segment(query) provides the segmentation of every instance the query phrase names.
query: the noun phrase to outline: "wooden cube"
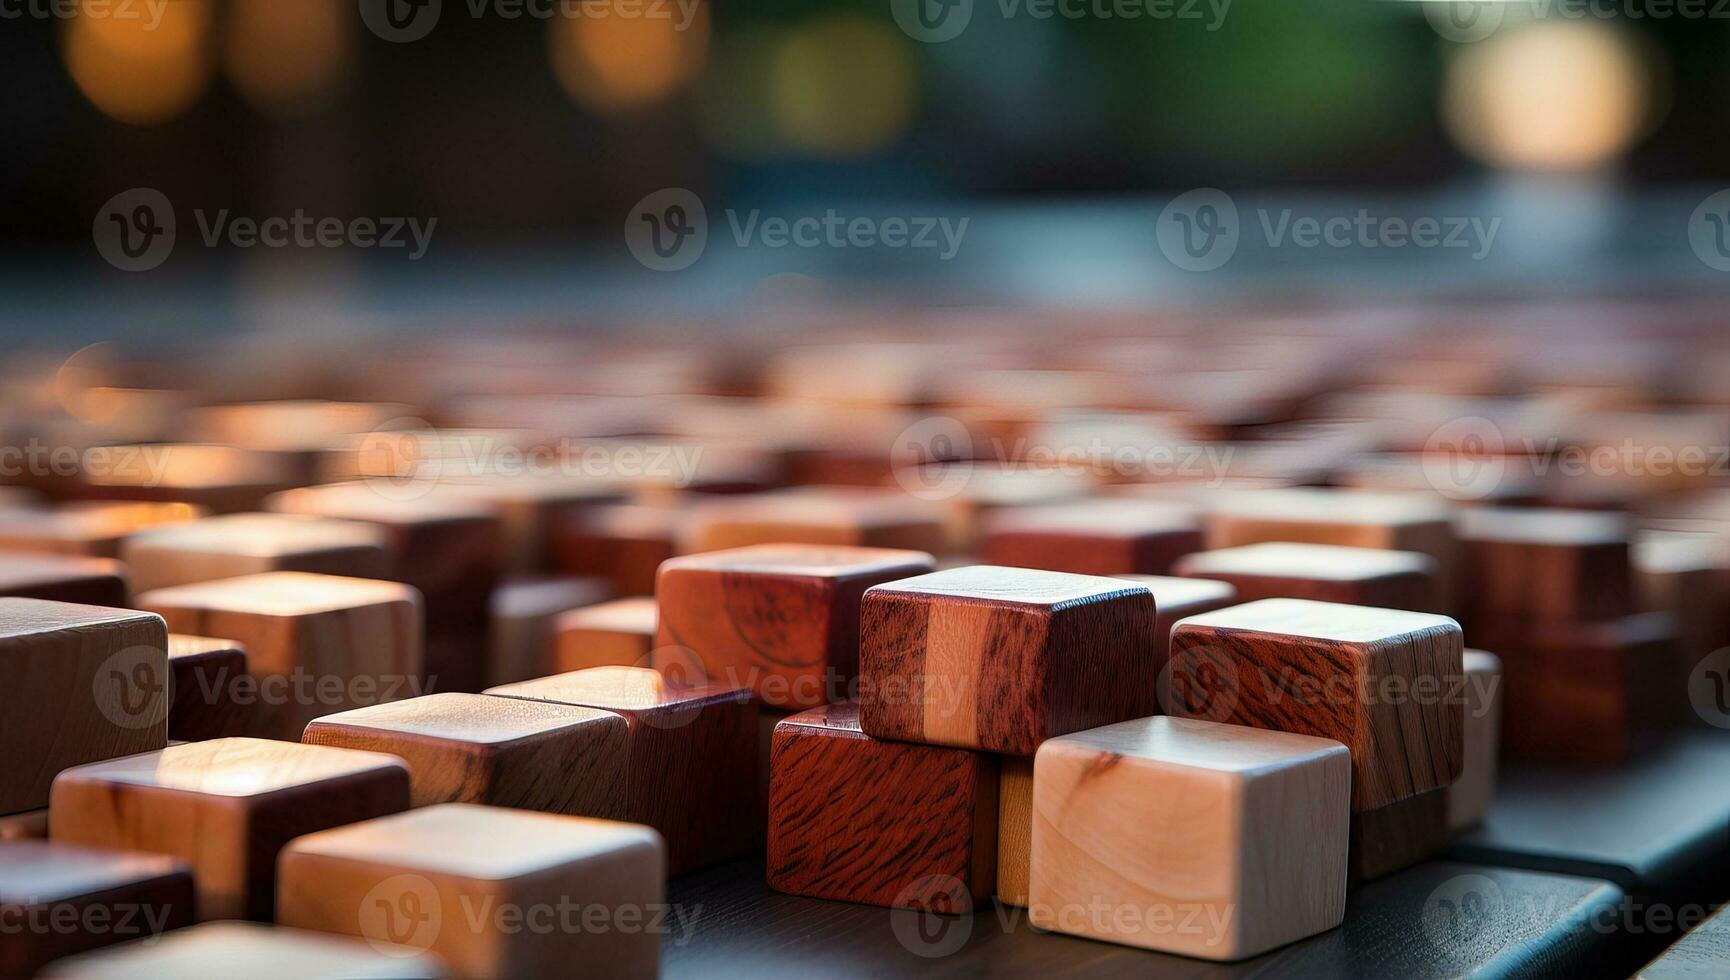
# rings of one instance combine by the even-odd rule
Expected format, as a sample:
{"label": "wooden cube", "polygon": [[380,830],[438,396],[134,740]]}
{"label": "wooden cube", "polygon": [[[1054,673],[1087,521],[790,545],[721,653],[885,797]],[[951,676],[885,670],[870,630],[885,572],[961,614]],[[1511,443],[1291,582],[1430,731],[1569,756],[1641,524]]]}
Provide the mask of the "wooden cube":
{"label": "wooden cube", "polygon": [[92,447],[85,456],[92,461],[81,474],[81,483],[70,491],[80,499],[187,503],[217,514],[230,514],[256,510],[265,498],[299,482],[287,461],[272,454],[229,446],[187,443],[152,444]]}
{"label": "wooden cube", "polygon": [[883,548],[940,553],[947,550],[950,535],[942,512],[925,502],[894,491],[860,488],[820,487],[795,489],[731,497],[703,503],[693,511],[684,532],[687,539],[683,550],[691,553],[729,549],[760,544],[804,544]]}
{"label": "wooden cube", "polygon": [[1178,558],[1204,548],[1200,520],[1195,509],[1180,505],[1163,505],[1150,501],[1096,500],[1071,505],[1002,509],[990,515],[984,523],[983,562],[992,565],[1035,568],[1101,576],[1131,574],[1162,575],[1170,573]]}
{"label": "wooden cube", "polygon": [[21,551],[114,559],[119,557],[121,542],[129,535],[152,527],[198,519],[209,515],[205,508],[183,503],[145,503],[89,501],[69,503],[51,511],[0,513],[0,552]]}
{"label": "wooden cube", "polygon": [[[1669,530],[1638,531],[1633,542],[1632,556],[1638,605],[1642,611],[1667,613],[1674,618],[1678,631],[1676,677],[1687,677],[1701,661],[1717,650],[1730,644],[1730,540],[1716,533]],[[1684,708],[1682,721],[1698,724],[1698,716]]]}
{"label": "wooden cube", "polygon": [[1458,777],[1463,756],[1463,705],[1448,696],[1449,684],[1463,673],[1461,628],[1451,619],[1429,614],[1291,599],[1269,599],[1191,617],[1175,626],[1172,638],[1173,677],[1211,674],[1225,679],[1224,689],[1200,705],[1187,698],[1167,696],[1165,708],[1171,714],[1336,739],[1351,749],[1353,812],[1377,808],[1453,782]]}
{"label": "wooden cube", "polygon": [[204,919],[245,918],[269,922],[274,908],[277,852],[291,839],[307,833],[403,810],[410,804],[407,767],[397,758],[376,753],[246,738],[231,738],[184,744],[67,770],[55,781],[50,806],[50,838],[56,842],[140,850],[180,857],[192,865],[197,880],[199,916]]}
{"label": "wooden cube", "polygon": [[0,816],[0,841],[27,840],[46,839],[48,834],[48,810],[44,808],[4,816]]}
{"label": "wooden cube", "polygon": [[1494,798],[1500,746],[1500,734],[1503,700],[1503,681],[1501,661],[1494,654],[1468,648],[1463,655],[1464,683],[1463,692],[1464,710],[1463,757],[1460,776],[1446,791],[1448,826],[1456,832],[1480,824]]}
{"label": "wooden cube", "polygon": [[1634,585],[1627,520],[1616,514],[1552,509],[1478,508],[1462,513],[1459,526],[1474,587],[1470,596],[1469,624],[1492,617],[1553,620],[1578,620],[1618,617],[1634,612]]}
{"label": "wooden cube", "polygon": [[1208,579],[1153,575],[1126,575],[1120,577],[1148,588],[1154,596],[1157,612],[1153,646],[1156,675],[1163,672],[1169,660],[1171,630],[1175,623],[1187,617],[1237,604],[1238,598],[1236,588],[1227,582]]}
{"label": "wooden cube", "polygon": [[1124,580],[1027,569],[971,566],[906,579],[867,590],[862,605],[860,719],[863,730],[874,737],[1024,755],[1031,754],[1045,738],[1154,713],[1157,670],[1148,654],[1156,626],[1155,600],[1147,588]]}
{"label": "wooden cube", "polygon": [[387,577],[391,569],[389,542],[378,527],[357,522],[277,514],[235,514],[159,527],[134,534],[122,543],[123,559],[131,571],[136,592],[275,571],[293,571],[378,579]]}
{"label": "wooden cube", "polygon": [[1041,928],[1205,959],[1236,961],[1332,928],[1344,919],[1352,767],[1347,749],[1333,740],[1158,715],[1051,739],[1040,747],[1034,765],[1029,921]]}
{"label": "wooden cube", "polygon": [[139,980],[143,978],[211,977],[282,978],[367,978],[371,980],[438,980],[452,975],[435,955],[381,941],[367,942],[320,932],[243,922],[207,922],[166,933],[158,939],[134,941],[52,963],[41,976],[61,980]]}
{"label": "wooden cube", "polygon": [[490,623],[482,672],[487,685],[513,683],[547,675],[552,669],[555,625],[559,616],[569,611],[595,605],[612,598],[611,586],[603,579],[595,577],[535,576],[508,579],[495,590],[491,600]]}
{"label": "wooden cube", "polygon": [[655,597],[660,609],[656,647],[689,650],[711,679],[754,689],[765,705],[783,708],[811,707],[845,697],[858,672],[861,598],[870,587],[933,571],[933,556],[922,552],[810,545],[760,545],[674,558],[661,565]]}
{"label": "wooden cube", "polygon": [[456,976],[478,978],[562,976],[576,969],[599,976],[655,978],[658,971],[660,935],[650,927],[664,898],[665,860],[663,843],[652,829],[632,824],[462,804],[443,804],[300,837],[282,855],[279,915],[282,924],[397,943],[432,952],[448,962]]}
{"label": "wooden cube", "polygon": [[767,871],[769,886],[781,892],[840,901],[948,912],[968,911],[991,895],[995,881],[998,772],[995,757],[966,750],[878,740],[860,731],[857,704],[848,702],[815,708],[783,719],[775,728],[771,762]]}
{"label": "wooden cube", "polygon": [[560,614],[554,620],[551,672],[559,673],[599,666],[653,666],[651,654],[654,649],[659,617],[656,600],[649,597],[635,596],[571,610]]}
{"label": "wooden cube", "polygon": [[127,605],[128,587],[125,567],[112,560],[17,552],[0,554],[0,596],[45,600],[94,606],[118,607]]}
{"label": "wooden cube", "polygon": [[160,748],[166,743],[167,695],[167,634],[161,617],[137,611],[22,598],[0,598],[0,815],[45,807],[54,776],[67,767]]}
{"label": "wooden cube", "polygon": [[1176,562],[1178,575],[1224,581],[1235,586],[1240,602],[1274,598],[1292,598],[1428,612],[1440,612],[1441,591],[1434,559],[1421,553],[1325,545],[1271,542],[1190,554]]}
{"label": "wooden cube", "polygon": [[661,563],[677,555],[681,527],[687,515],[679,507],[622,504],[591,507],[553,529],[556,567],[567,575],[596,576],[609,580],[615,593],[622,596],[648,596],[654,593],[656,573]]}
{"label": "wooden cube", "polygon": [[556,473],[485,474],[441,480],[426,496],[428,500],[480,502],[502,521],[501,552],[506,574],[531,574],[551,565],[550,543],[556,528],[596,507],[619,503],[626,489],[616,481]]}
{"label": "wooden cube", "polygon": [[739,854],[760,835],[754,820],[757,779],[757,704],[750,690],[719,685],[685,686],[650,668],[608,667],[576,671],[488,689],[488,694],[572,704],[614,712],[625,717],[631,728],[625,819],[655,828],[666,840],[670,874],[681,874]]}
{"label": "wooden cube", "polygon": [[30,977],[54,959],[157,934],[192,924],[195,918],[192,870],[182,861],[158,855],[87,848],[36,840],[0,842],[0,921],[8,925],[0,931],[0,977]]}
{"label": "wooden cube", "polygon": [[168,734],[171,739],[187,742],[243,735],[249,730],[253,701],[249,693],[247,656],[243,645],[231,640],[175,633],[168,635],[168,664],[171,680],[172,699],[168,717]]}
{"label": "wooden cube", "polygon": [[327,715],[308,724],[303,742],[386,753],[402,758],[409,766],[412,806],[462,802],[615,819],[624,817],[629,729],[624,718],[610,712],[561,704],[461,693],[441,693]]}
{"label": "wooden cube", "polygon": [[252,684],[251,734],[297,742],[307,723],[320,715],[419,694],[422,671],[421,601],[414,589],[398,583],[293,572],[276,572],[156,590],[137,597],[138,605],[164,616],[173,632],[233,638],[246,648]]}
{"label": "wooden cube", "polygon": [[1348,876],[1353,885],[1380,878],[1438,856],[1446,849],[1451,840],[1448,797],[1451,787],[1424,792],[1400,801],[1353,815],[1351,823]]}

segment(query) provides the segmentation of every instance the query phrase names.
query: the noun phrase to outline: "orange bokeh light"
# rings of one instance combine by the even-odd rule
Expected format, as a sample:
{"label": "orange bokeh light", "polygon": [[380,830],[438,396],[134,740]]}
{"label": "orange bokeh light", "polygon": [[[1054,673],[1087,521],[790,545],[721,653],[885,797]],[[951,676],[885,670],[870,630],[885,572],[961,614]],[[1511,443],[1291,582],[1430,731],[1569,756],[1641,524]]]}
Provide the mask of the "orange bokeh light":
{"label": "orange bokeh light", "polygon": [[156,9],[151,16],[119,17],[110,5],[101,16],[82,11],[70,21],[64,39],[63,57],[68,71],[83,94],[100,110],[116,120],[137,125],[154,125],[172,120],[190,108],[205,91],[212,73],[212,12],[209,0],[175,0]]}
{"label": "orange bokeh light", "polygon": [[668,4],[668,16],[644,16],[642,5],[621,4],[618,8],[552,21],[549,32],[550,54],[555,75],[572,100],[599,111],[622,111],[644,107],[661,101],[689,85],[706,64],[709,42],[708,6]]}

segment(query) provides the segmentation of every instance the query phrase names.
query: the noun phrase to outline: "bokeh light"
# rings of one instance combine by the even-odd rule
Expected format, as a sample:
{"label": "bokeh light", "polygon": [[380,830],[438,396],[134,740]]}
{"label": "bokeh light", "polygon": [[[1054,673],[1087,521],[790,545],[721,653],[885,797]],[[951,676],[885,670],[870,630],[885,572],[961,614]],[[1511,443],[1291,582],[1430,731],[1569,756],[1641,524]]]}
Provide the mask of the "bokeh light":
{"label": "bokeh light", "polygon": [[240,94],[258,110],[278,114],[296,115],[314,112],[331,104],[349,79],[356,53],[354,10],[346,0],[230,0],[224,49],[226,72]]}
{"label": "bokeh light", "polygon": [[105,5],[103,13],[93,14],[84,9],[70,21],[65,35],[64,56],[66,67],[80,90],[98,109],[114,119],[137,125],[155,125],[174,119],[191,107],[206,90],[213,71],[212,12],[209,0],[178,0],[152,7],[150,17],[115,17],[113,4]]}
{"label": "bokeh light", "polygon": [[706,64],[709,41],[708,5],[667,4],[668,16],[646,16],[642,5],[620,3],[617,9],[554,18],[549,26],[550,57],[555,74],[568,96],[582,106],[608,113],[640,109],[660,102],[689,86]]}
{"label": "bokeh light", "polygon": [[1653,73],[1642,52],[1624,31],[1610,24],[1573,21],[1539,21],[1504,29],[1486,40],[1460,47],[1450,67],[1443,95],[1444,118],[1455,140],[1467,153],[1492,166],[1523,170],[1554,171],[1581,170],[1604,164],[1622,155],[1644,131],[1652,107]]}
{"label": "bokeh light", "polygon": [[773,107],[783,137],[792,147],[816,156],[842,158],[860,156],[890,144],[905,132],[918,102],[918,78],[909,40],[888,22],[847,15],[819,17],[786,35],[773,63]]}

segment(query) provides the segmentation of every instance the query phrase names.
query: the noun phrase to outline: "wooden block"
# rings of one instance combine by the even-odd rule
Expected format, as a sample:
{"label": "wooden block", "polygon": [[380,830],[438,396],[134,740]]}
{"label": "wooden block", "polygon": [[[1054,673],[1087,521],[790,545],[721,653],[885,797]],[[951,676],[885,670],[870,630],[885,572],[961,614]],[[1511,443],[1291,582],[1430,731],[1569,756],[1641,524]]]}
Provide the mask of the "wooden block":
{"label": "wooden block", "polygon": [[1179,557],[1204,548],[1199,515],[1190,507],[1124,500],[1097,500],[1061,506],[1002,509],[986,518],[983,542],[983,562],[994,565],[1037,568],[1091,575],[1168,574]]}
{"label": "wooden block", "polygon": [[1494,798],[1499,753],[1502,709],[1502,667],[1499,658],[1482,650],[1468,649],[1463,652],[1464,684],[1464,709],[1463,758],[1459,779],[1446,789],[1448,826],[1456,831],[1479,825]]}
{"label": "wooden block", "polygon": [[168,634],[168,661],[172,698],[168,718],[168,735],[174,740],[188,742],[243,735],[247,732],[252,704],[247,690],[248,662],[244,646],[232,640],[181,634]]}
{"label": "wooden block", "polygon": [[896,491],[856,488],[826,487],[795,489],[720,499],[695,508],[685,529],[686,541],[682,550],[689,553],[721,550],[760,544],[804,544],[883,548],[941,553],[949,549],[948,530],[941,512],[925,502]]}
{"label": "wooden block", "polygon": [[1459,458],[1440,453],[1388,452],[1362,454],[1347,461],[1333,471],[1332,478],[1336,485],[1347,488],[1391,493],[1433,491],[1462,506],[1525,506],[1535,504],[1543,494],[1540,481],[1524,457],[1503,458],[1499,457]]}
{"label": "wooden block", "polygon": [[858,675],[861,598],[871,587],[931,572],[935,562],[928,553],[885,549],[806,545],[761,545],[673,558],[661,566],[655,595],[660,611],[656,647],[688,650],[710,679],[754,689],[764,704],[781,708],[806,708],[845,698]]}
{"label": "wooden block", "polygon": [[268,496],[298,483],[288,461],[271,454],[227,446],[186,443],[161,443],[157,444],[95,447],[86,456],[101,461],[100,465],[88,465],[82,475],[83,482],[71,491],[81,499],[187,503],[217,514],[230,514],[256,510]]}
{"label": "wooden block", "polygon": [[1033,792],[1033,758],[1025,756],[1004,756],[999,758],[1000,768],[998,799],[997,897],[1006,905],[1026,907],[1029,901]]}
{"label": "wooden block", "polygon": [[989,519],[1006,511],[1079,502],[1097,487],[1097,479],[1090,473],[1059,467],[963,460],[931,463],[897,469],[894,482],[916,497],[939,505],[946,516],[949,529],[949,551],[980,551]]}
{"label": "wooden block", "polygon": [[767,864],[768,885],[785,893],[850,902],[948,912],[965,912],[991,896],[995,882],[998,769],[994,757],[966,750],[877,740],[860,731],[858,705],[850,702],[819,707],[786,718],[776,725],[772,755]]}
{"label": "wooden block", "polygon": [[1353,815],[1351,821],[1348,878],[1354,884],[1380,878],[1438,856],[1446,849],[1451,840],[1448,798],[1450,787],[1427,791],[1397,802]]}
{"label": "wooden block", "polygon": [[1242,602],[1273,598],[1292,598],[1428,612],[1440,612],[1441,591],[1434,559],[1420,553],[1325,545],[1272,542],[1194,553],[1177,561],[1177,575],[1218,580],[1233,584]]}
{"label": "wooden block", "polygon": [[409,765],[412,806],[459,802],[615,819],[624,817],[629,731],[625,718],[609,712],[568,705],[464,693],[442,693],[324,716],[309,724],[302,739],[305,743],[386,753],[400,757]]}
{"label": "wooden block", "polygon": [[106,946],[159,935],[191,924],[195,918],[192,870],[183,862],[159,855],[97,849],[29,840],[0,843],[0,924],[0,977],[31,977],[53,960]]}
{"label": "wooden block", "polygon": [[648,927],[664,901],[666,865],[663,843],[650,828],[625,823],[461,804],[443,804],[300,837],[284,850],[281,865],[280,916],[282,924],[397,943],[434,953],[450,964],[456,977],[475,978],[565,976],[575,969],[598,976],[652,978],[658,974],[660,934]]}
{"label": "wooden block", "polygon": [[1474,584],[1469,599],[1469,624],[1492,617],[1579,621],[1624,616],[1634,611],[1633,577],[1627,520],[1616,514],[1545,509],[1477,508],[1462,513],[1458,527],[1467,553],[1466,566]]}
{"label": "wooden block", "polygon": [[304,930],[242,922],[207,922],[167,933],[159,939],[129,943],[53,963],[42,976],[59,980],[140,980],[146,978],[227,976],[263,980],[301,980],[308,977],[351,978],[355,980],[436,980],[452,975],[436,956],[379,941],[369,942]]}
{"label": "wooden block", "polygon": [[55,782],[50,807],[50,837],[54,842],[139,850],[179,857],[191,863],[197,880],[199,916],[204,919],[243,918],[269,922],[274,906],[277,855],[284,844],[303,834],[403,810],[409,805],[409,776],[402,761],[382,754],[246,738],[229,738],[186,744],[66,770]]}
{"label": "wooden block", "polygon": [[137,597],[138,605],[162,615],[173,632],[233,638],[245,647],[254,688],[251,734],[297,742],[307,722],[320,715],[419,694],[422,671],[421,599],[411,587],[397,583],[294,572],[274,572],[156,590]]}
{"label": "wooden block", "polygon": [[87,501],[69,503],[49,512],[0,512],[0,551],[21,551],[101,558],[119,558],[121,541],[130,534],[154,527],[208,517],[207,509],[184,503],[140,503]]}
{"label": "wooden block", "polygon": [[376,526],[355,522],[276,514],[235,514],[161,527],[133,534],[122,545],[123,559],[131,571],[136,592],[276,571],[293,571],[378,579],[386,578],[392,568],[388,541]]}
{"label": "wooden block", "polygon": [[1502,662],[1506,698],[1501,731],[1501,752],[1504,759],[1612,767],[1628,760],[1642,735],[1663,727],[1684,708],[1677,703],[1687,697],[1686,679],[1674,672],[1676,638],[1675,621],[1665,614],[1652,613],[1587,622],[1549,621],[1481,617],[1473,620],[1473,641],[1495,649]]}
{"label": "wooden block", "polygon": [[750,690],[717,685],[691,686],[676,685],[654,669],[611,667],[577,671],[489,689],[486,693],[585,706],[622,714],[630,724],[630,756],[627,784],[626,820],[654,827],[666,840],[670,874],[681,874],[733,856],[751,844],[758,832],[752,819],[757,778],[757,705]]}
{"label": "wooden block", "polygon": [[1705,980],[1730,974],[1730,907],[1720,905],[1717,911],[1678,940],[1635,975],[1634,980]]}
{"label": "wooden block", "polygon": [[1148,588],[1154,596],[1157,612],[1153,645],[1156,676],[1163,672],[1169,660],[1171,630],[1175,623],[1187,617],[1237,604],[1238,598],[1235,587],[1225,582],[1207,579],[1146,575],[1126,575],[1120,577]]}
{"label": "wooden block", "polygon": [[502,522],[501,553],[506,574],[521,574],[539,571],[551,565],[550,543],[556,529],[591,508],[622,502],[627,488],[617,482],[562,475],[487,475],[443,480],[430,490],[426,499],[478,502],[490,509]]}
{"label": "wooden block", "polygon": [[0,841],[46,839],[48,832],[48,812],[46,808],[3,816],[0,816]]}
{"label": "wooden block", "polygon": [[616,594],[623,596],[646,596],[654,593],[655,576],[660,564],[678,553],[678,541],[686,513],[675,506],[623,505],[595,505],[552,529],[555,566],[563,573],[576,576],[598,576],[610,581]]}
{"label": "wooden block", "polygon": [[1046,738],[1154,713],[1157,672],[1148,654],[1157,616],[1153,596],[1145,587],[1121,580],[1028,569],[974,566],[905,579],[867,590],[862,605],[860,720],[864,731],[875,737],[1027,756]]}
{"label": "wooden block", "polygon": [[1730,541],[1720,534],[1679,531],[1644,530],[1636,533],[1632,553],[1637,600],[1640,611],[1666,613],[1673,617],[1678,629],[1678,675],[1687,676],[1703,659],[1718,649],[1730,645]]}
{"label": "wooden block", "polygon": [[[1171,683],[1162,692],[1167,713],[1334,739],[1351,749],[1353,813],[1376,808],[1452,783],[1459,775],[1463,752],[1463,705],[1449,694],[1450,679],[1462,676],[1462,633],[1453,619],[1429,614],[1290,599],[1267,599],[1192,617],[1173,628]],[[1220,677],[1223,685],[1198,701],[1176,682],[1200,676]]]}
{"label": "wooden block", "polygon": [[603,579],[592,577],[528,577],[507,580],[496,589],[491,600],[491,621],[483,673],[489,685],[512,683],[546,675],[550,672],[555,626],[559,616],[571,610],[591,606],[612,598],[611,586]]}
{"label": "wooden block", "polygon": [[[1352,766],[1345,746],[1326,739],[1158,715],[1052,739],[1040,747],[1034,765],[1029,919],[1036,927],[1211,960],[1238,960],[1335,927],[1344,917]],[[1145,914],[1131,919],[1118,915],[1130,907]]]}
{"label": "wooden block", "polygon": [[47,804],[52,781],[63,768],[162,747],[166,743],[167,683],[166,630],[160,617],[138,611],[20,598],[0,598],[0,815],[35,810]]}
{"label": "wooden block", "polygon": [[638,596],[601,603],[564,612],[555,617],[552,628],[554,633],[550,671],[559,673],[599,666],[652,666],[651,653],[655,647],[659,615],[655,598]]}
{"label": "wooden block", "polygon": [[0,554],[0,596],[24,598],[97,606],[119,607],[127,605],[127,573],[123,566],[111,560],[15,552]]}

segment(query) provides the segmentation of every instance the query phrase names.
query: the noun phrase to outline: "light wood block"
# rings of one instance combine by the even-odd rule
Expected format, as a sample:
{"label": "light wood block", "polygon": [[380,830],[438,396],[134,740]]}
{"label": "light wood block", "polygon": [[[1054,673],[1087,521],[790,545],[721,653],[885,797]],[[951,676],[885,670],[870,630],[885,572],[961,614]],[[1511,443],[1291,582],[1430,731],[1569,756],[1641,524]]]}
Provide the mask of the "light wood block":
{"label": "light wood block", "polygon": [[390,545],[383,531],[370,524],[290,515],[249,513],[230,515],[164,526],[134,534],[122,543],[122,556],[132,574],[136,592],[276,571],[293,571],[378,579],[387,577],[391,569]]}
{"label": "light wood block", "polygon": [[897,491],[858,488],[814,487],[739,496],[706,502],[694,509],[685,530],[686,540],[681,550],[691,554],[763,544],[803,544],[882,548],[940,553],[949,550],[949,533],[942,510]]}
{"label": "light wood block", "polygon": [[638,596],[601,603],[561,613],[555,618],[551,670],[556,673],[602,666],[653,666],[651,654],[655,647],[659,616],[655,598]]}
{"label": "light wood block", "polygon": [[24,598],[97,606],[119,607],[127,605],[128,586],[126,569],[120,563],[111,560],[19,552],[0,553],[0,596]]}
{"label": "light wood block", "polygon": [[553,546],[556,567],[565,574],[577,576],[596,576],[609,580],[615,593],[622,596],[652,596],[659,564],[676,555],[686,512],[675,506],[624,504],[591,507],[555,528]]}
{"label": "light wood block", "polygon": [[161,748],[166,742],[167,696],[167,634],[161,617],[137,611],[21,598],[0,598],[0,815],[35,810],[47,804],[51,782],[61,770],[86,763]]}
{"label": "light wood block", "polygon": [[422,606],[416,590],[398,583],[293,572],[275,572],[157,590],[137,597],[139,606],[161,614],[175,633],[234,638],[247,649],[249,674],[256,680],[250,733],[296,742],[309,721],[321,715],[419,694],[422,671]]}
{"label": "light wood block", "polygon": [[1629,530],[1625,518],[1615,514],[1553,509],[1478,508],[1462,513],[1459,526],[1466,553],[1466,565],[1473,583],[1467,622],[1475,628],[1479,620],[1495,617],[1573,621],[1619,617],[1634,612],[1634,592]]}
{"label": "light wood block", "polygon": [[102,558],[119,558],[121,541],[132,533],[163,525],[193,520],[208,516],[207,509],[184,503],[142,503],[90,501],[69,503],[53,510],[34,513],[0,512],[0,551],[10,552],[19,551]]}
{"label": "light wood block", "polygon": [[1199,700],[1174,687],[1163,691],[1167,713],[1334,739],[1351,749],[1353,812],[1374,809],[1451,783],[1458,777],[1463,756],[1463,704],[1449,693],[1463,672],[1461,630],[1452,619],[1429,614],[1290,599],[1267,599],[1192,617],[1176,625],[1172,638],[1172,679],[1217,676],[1223,685]]}
{"label": "light wood block", "polygon": [[1231,584],[1217,580],[1153,575],[1125,575],[1120,577],[1148,588],[1154,596],[1157,612],[1153,646],[1156,675],[1163,673],[1169,661],[1171,630],[1175,623],[1187,617],[1237,604],[1237,591]]}
{"label": "light wood block", "polygon": [[483,674],[488,685],[513,683],[543,676],[551,672],[555,630],[558,617],[569,611],[594,605],[613,598],[613,594],[606,580],[594,577],[528,577],[507,580],[496,589],[491,600],[491,618]]}
{"label": "light wood block", "polygon": [[684,556],[666,561],[660,568],[656,592],[660,615],[656,647],[686,650],[713,680],[754,689],[764,704],[779,708],[808,708],[846,697],[858,674],[861,598],[871,587],[932,572],[933,556],[922,552],[812,545],[760,545]]}
{"label": "light wood block", "polygon": [[403,810],[409,805],[409,776],[402,761],[382,754],[246,738],[232,738],[185,744],[67,770],[55,781],[50,807],[50,836],[53,842],[138,850],[180,857],[192,866],[197,880],[199,916],[204,919],[246,918],[266,922],[273,916],[278,852],[290,840],[307,833]]}
{"label": "light wood block", "polygon": [[1235,586],[1240,602],[1274,598],[1291,598],[1440,613],[1441,589],[1434,560],[1421,553],[1325,545],[1270,542],[1196,553],[1177,560],[1177,575],[1223,581]]}
{"label": "light wood block", "polygon": [[998,768],[994,757],[965,750],[872,739],[860,730],[856,703],[821,706],[783,719],[775,728],[771,765],[767,868],[769,886],[781,892],[840,901],[948,912],[966,912],[990,897],[995,883]]}
{"label": "light wood block", "polygon": [[8,926],[0,931],[0,977],[31,977],[53,960],[106,946],[160,935],[165,931],[190,925],[195,917],[192,870],[183,862],[164,856],[25,840],[0,843],[0,921]]}
{"label": "light wood block", "polygon": [[577,671],[489,689],[488,694],[556,702],[606,710],[624,716],[630,725],[630,756],[627,784],[626,819],[653,827],[666,839],[670,874],[681,874],[725,859],[743,851],[758,837],[760,824],[754,822],[757,776],[757,704],[750,690],[719,685],[679,686],[658,671],[644,668],[611,667]]}
{"label": "light wood block", "polygon": [[168,718],[168,734],[171,739],[187,742],[243,735],[249,730],[253,699],[249,696],[248,662],[244,646],[232,640],[181,634],[168,634],[168,660],[172,697]]}
{"label": "light wood block", "polygon": [[461,693],[440,693],[320,717],[309,724],[302,739],[305,743],[386,753],[402,758],[409,766],[412,806],[459,802],[613,819],[624,816],[628,752],[628,726],[624,718],[610,712],[562,704]]}
{"label": "light wood block", "polygon": [[192,504],[219,515],[255,511],[269,495],[299,483],[288,461],[273,454],[228,446],[190,443],[160,443],[154,444],[94,447],[88,455],[101,460],[103,465],[87,466],[81,476],[83,481],[71,491],[82,499]]}
{"label": "light wood block", "polygon": [[[304,836],[286,847],[281,862],[280,919],[286,925],[399,943],[436,954],[450,964],[456,977],[475,978],[565,976],[575,969],[598,976],[652,978],[658,974],[660,934],[649,927],[664,900],[666,864],[663,844],[654,830],[633,824],[461,804],[444,804]],[[585,924],[584,914],[604,919],[602,927]]]}
{"label": "light wood block", "polygon": [[48,834],[48,812],[46,808],[3,816],[0,816],[0,841],[46,839]]}
{"label": "light wood block", "polygon": [[1094,500],[1070,505],[1002,509],[986,518],[983,539],[983,563],[994,565],[1037,568],[1090,575],[1169,574],[1178,558],[1204,548],[1200,519],[1194,508],[1146,501]]}
{"label": "light wood block", "polygon": [[997,895],[1004,904],[1025,908],[1029,902],[1033,792],[1033,758],[1025,756],[1004,756],[999,759],[1000,775],[998,795],[997,854]]}
{"label": "light wood block", "polygon": [[874,737],[1021,755],[1031,754],[1045,738],[1154,713],[1157,672],[1148,652],[1156,626],[1155,601],[1146,588],[1124,580],[1027,569],[975,566],[914,577],[867,590],[862,603],[860,717],[863,730]]}
{"label": "light wood block", "polygon": [[1390,875],[1440,855],[1451,841],[1448,797],[1451,787],[1424,792],[1400,801],[1353,815],[1351,822],[1348,877],[1354,885]]}
{"label": "light wood block", "polygon": [[167,933],[157,940],[132,942],[52,963],[42,977],[58,980],[144,980],[148,978],[213,977],[242,977],[251,980],[442,980],[452,974],[435,955],[381,942],[369,942],[312,931],[242,922],[207,922]]}
{"label": "light wood block", "polygon": [[[1159,715],[1051,739],[1039,747],[1034,768],[1029,920],[1041,928],[1210,960],[1240,960],[1340,925],[1344,915],[1352,765],[1346,748],[1332,740]],[[1146,914],[1131,919],[1113,914],[1131,908]]]}
{"label": "light wood block", "polygon": [[1463,655],[1464,681],[1464,709],[1463,758],[1459,779],[1446,789],[1448,826],[1455,832],[1479,825],[1494,798],[1500,746],[1500,733],[1503,708],[1503,678],[1501,661],[1494,654],[1468,648]]}

